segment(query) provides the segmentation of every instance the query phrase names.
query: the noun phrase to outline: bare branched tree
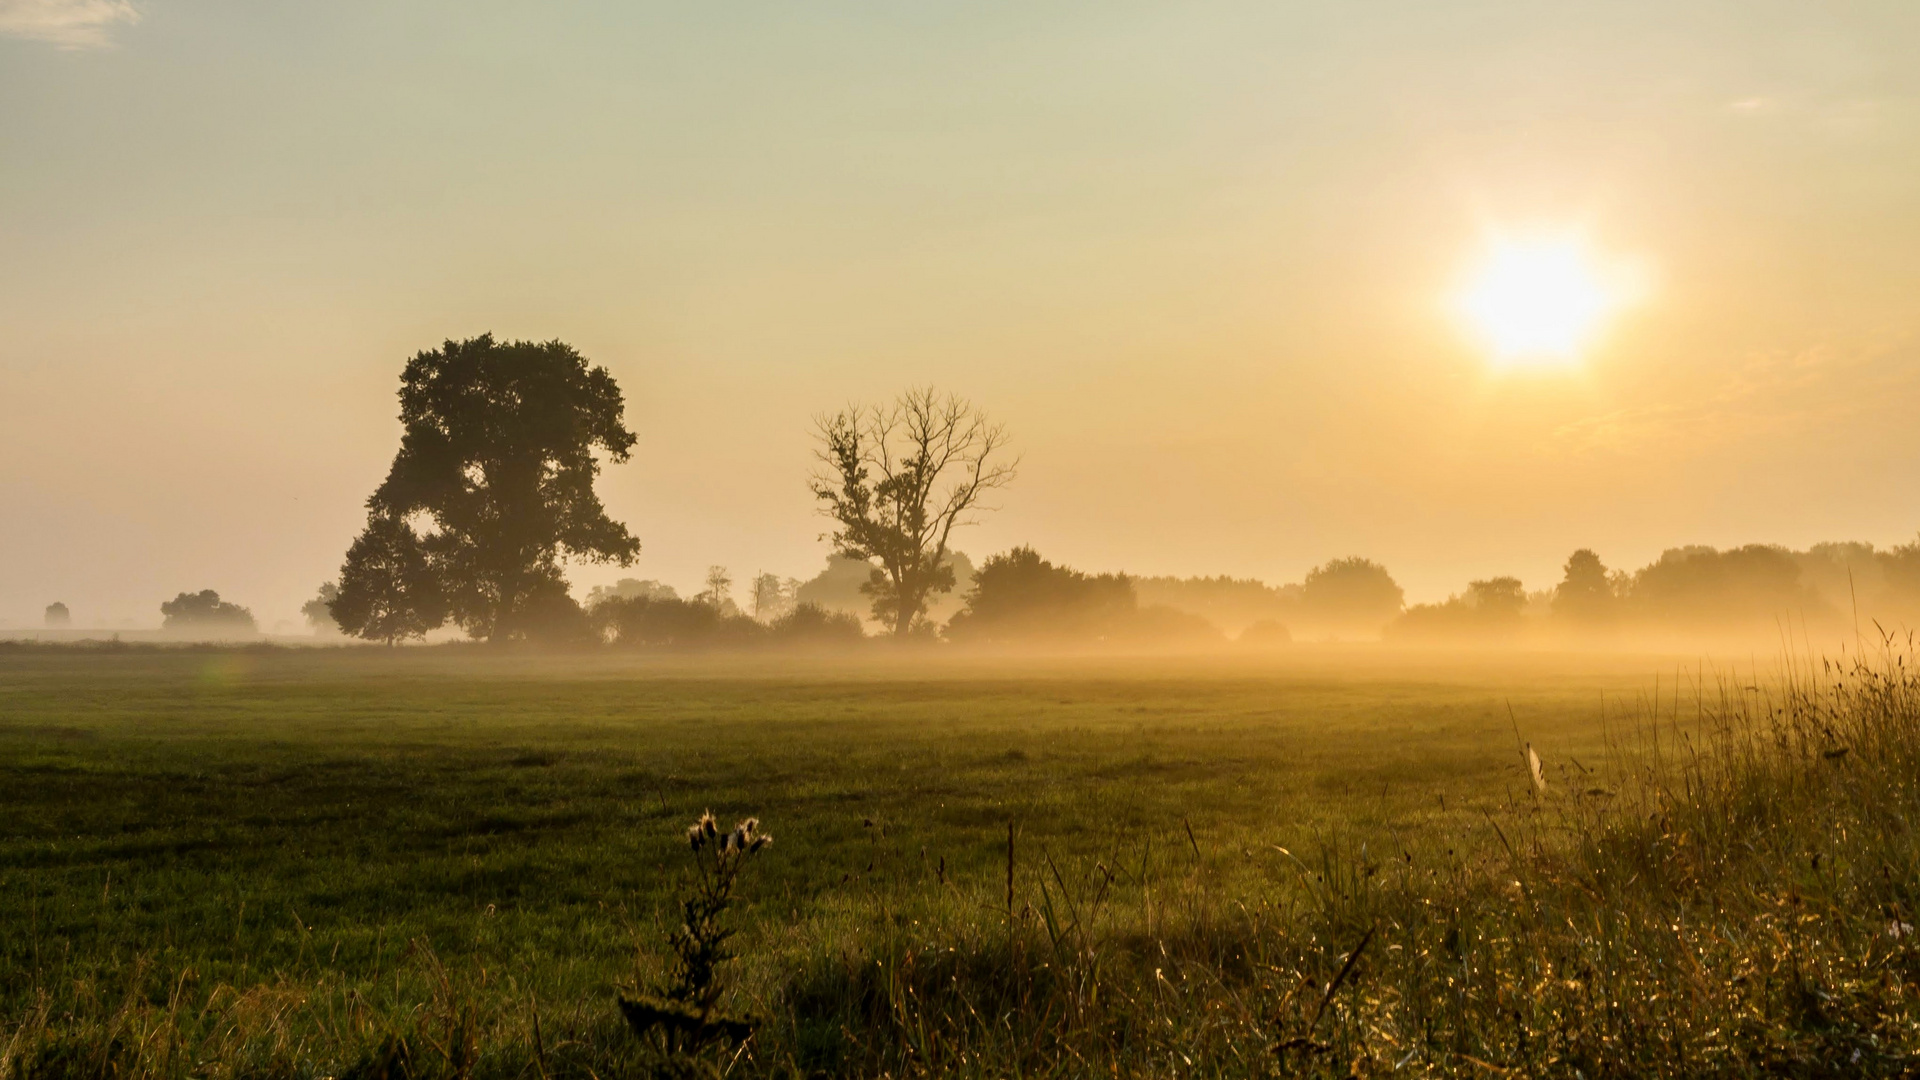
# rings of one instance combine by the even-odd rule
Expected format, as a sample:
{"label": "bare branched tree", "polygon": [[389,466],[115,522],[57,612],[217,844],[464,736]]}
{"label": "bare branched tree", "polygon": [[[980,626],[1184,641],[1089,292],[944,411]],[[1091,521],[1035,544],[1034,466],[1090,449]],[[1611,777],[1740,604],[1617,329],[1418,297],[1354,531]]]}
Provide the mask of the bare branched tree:
{"label": "bare branched tree", "polygon": [[705,580],[706,588],[700,595],[701,600],[716,609],[724,612],[727,608],[733,582],[731,576],[726,567],[712,564],[708,569]]}
{"label": "bare branched tree", "polygon": [[801,583],[796,579],[784,578],[772,573],[762,572],[753,577],[751,588],[752,616],[762,622],[771,620],[784,614],[793,607],[795,594]]}
{"label": "bare branched tree", "polygon": [[819,468],[812,479],[812,490],[839,527],[831,536],[837,554],[880,562],[863,591],[873,598],[874,618],[891,626],[896,636],[906,636],[923,616],[930,599],[954,587],[954,575],[947,559],[950,535],[956,527],[971,524],[985,494],[1014,480],[1018,459],[1004,460],[1007,437],[1004,428],[961,397],[927,388],[906,391],[890,405],[855,405],[817,420]]}

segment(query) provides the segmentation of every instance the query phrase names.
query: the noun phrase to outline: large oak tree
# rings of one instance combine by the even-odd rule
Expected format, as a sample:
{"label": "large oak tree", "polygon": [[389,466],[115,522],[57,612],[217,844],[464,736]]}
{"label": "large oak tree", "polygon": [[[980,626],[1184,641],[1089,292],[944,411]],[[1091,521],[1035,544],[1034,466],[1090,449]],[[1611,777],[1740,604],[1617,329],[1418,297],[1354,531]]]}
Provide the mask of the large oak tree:
{"label": "large oak tree", "polygon": [[[560,564],[565,557],[630,565],[641,546],[622,524],[609,519],[592,486],[601,466],[597,453],[616,463],[627,461],[637,437],[624,426],[622,394],[611,375],[562,342],[498,342],[486,335],[417,354],[405,367],[400,394],[403,439],[389,474],[369,500],[369,526],[344,568],[334,614],[346,631],[375,638],[415,632],[441,610],[474,636],[491,640],[527,635],[553,625],[557,608],[573,609]],[[427,571],[413,567],[409,540],[416,544]],[[370,620],[354,617],[374,613],[386,616]]]}

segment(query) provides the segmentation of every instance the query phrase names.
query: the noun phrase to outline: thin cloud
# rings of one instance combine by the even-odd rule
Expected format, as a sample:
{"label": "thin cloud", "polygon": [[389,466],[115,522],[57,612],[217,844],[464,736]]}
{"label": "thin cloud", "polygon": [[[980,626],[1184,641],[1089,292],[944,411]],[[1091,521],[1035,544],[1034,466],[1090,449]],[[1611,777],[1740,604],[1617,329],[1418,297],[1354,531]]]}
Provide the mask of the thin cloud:
{"label": "thin cloud", "polygon": [[1911,410],[1920,397],[1920,343],[1897,339],[1848,347],[1821,346],[1794,353],[1756,354],[1719,376],[1716,390],[1693,401],[1626,408],[1560,425],[1536,452],[1578,455],[1638,451],[1680,455],[1716,445],[1761,440],[1788,442],[1822,431],[1869,430]]}
{"label": "thin cloud", "polygon": [[0,35],[43,41],[68,49],[98,48],[111,45],[110,32],[117,27],[138,22],[141,14],[128,0],[0,0]]}

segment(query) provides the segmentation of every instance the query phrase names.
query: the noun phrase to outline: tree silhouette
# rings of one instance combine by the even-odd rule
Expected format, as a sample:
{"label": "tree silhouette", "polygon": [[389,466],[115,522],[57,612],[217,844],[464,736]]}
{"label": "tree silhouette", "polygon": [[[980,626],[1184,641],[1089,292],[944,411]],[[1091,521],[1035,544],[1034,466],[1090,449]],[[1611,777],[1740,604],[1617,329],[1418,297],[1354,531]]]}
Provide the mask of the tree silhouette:
{"label": "tree silhouette", "polygon": [[1497,627],[1513,627],[1521,623],[1525,615],[1527,597],[1522,581],[1509,575],[1469,582],[1466,598],[1482,624]]}
{"label": "tree silhouette", "polygon": [[732,605],[730,597],[733,582],[730,574],[726,567],[719,565],[710,565],[705,578],[706,589],[700,594],[700,600],[719,611],[726,612]]}
{"label": "tree silhouette", "polygon": [[751,586],[752,617],[763,622],[768,622],[785,614],[795,606],[795,592],[801,583],[797,580],[762,571],[753,578]]}
{"label": "tree silhouette", "polygon": [[445,623],[448,614],[439,579],[420,539],[404,520],[377,514],[351,546],[342,569],[340,583],[326,610],[344,633],[392,644],[399,640],[422,636]]}
{"label": "tree silhouette", "polygon": [[319,586],[315,597],[303,604],[300,610],[315,634],[338,633],[339,627],[330,610],[333,601],[338,597],[340,590],[336,582],[324,582]]}
{"label": "tree silhouette", "polygon": [[1335,630],[1373,632],[1401,612],[1405,594],[1384,567],[1365,558],[1351,557],[1333,560],[1309,572],[1302,585],[1301,604],[1304,613],[1319,626]]}
{"label": "tree silhouette", "polygon": [[584,606],[590,611],[601,604],[618,599],[646,598],[657,599],[677,599],[677,592],[673,587],[651,579],[644,580],[629,578],[621,578],[613,586],[593,586]]}
{"label": "tree silhouette", "polygon": [[1555,587],[1551,610],[1554,615],[1580,622],[1594,623],[1612,615],[1616,600],[1608,571],[1598,555],[1590,549],[1582,548],[1571,554],[1563,569],[1563,580]]}
{"label": "tree silhouette", "polygon": [[1482,640],[1511,638],[1524,630],[1527,596],[1521,580],[1510,576],[1470,581],[1465,592],[1451,597],[1443,603],[1415,605],[1406,611],[1387,628],[1387,637]]}
{"label": "tree silhouette", "polygon": [[1003,640],[1040,637],[1095,639],[1111,633],[1115,626],[1136,613],[1138,606],[1132,582],[1123,574],[1087,574],[1046,560],[1031,547],[1021,546],[987,558],[977,570],[966,607],[949,622],[948,634],[956,640]]}
{"label": "tree silhouette", "polygon": [[[563,343],[497,342],[489,334],[416,355],[405,367],[400,394],[404,438],[387,477],[369,500],[371,555],[400,557],[408,547],[398,530],[413,534],[432,574],[388,573],[377,584],[411,589],[434,579],[446,612],[474,637],[492,640],[538,633],[568,604],[562,557],[631,565],[640,543],[606,514],[592,487],[600,467],[596,450],[615,463],[627,461],[637,437],[623,426],[623,398],[612,376]],[[387,597],[382,610],[408,613],[411,621],[433,614],[434,603]]]}
{"label": "tree silhouette", "polygon": [[44,616],[45,625],[51,628],[63,628],[69,626],[71,622],[71,617],[68,607],[62,602],[57,601],[45,607]]}
{"label": "tree silhouette", "polygon": [[256,630],[255,619],[247,608],[221,600],[217,591],[209,589],[196,593],[179,593],[174,600],[164,602],[159,606],[164,617],[162,629],[170,631],[198,631],[237,634],[253,634]]}
{"label": "tree silhouette", "polygon": [[904,638],[923,616],[929,599],[954,587],[954,572],[946,557],[952,529],[968,523],[984,494],[1013,481],[1018,460],[999,462],[1008,440],[1003,428],[958,395],[941,395],[931,387],[907,391],[889,405],[854,405],[817,421],[817,458],[823,468],[814,475],[812,490],[839,527],[831,536],[837,555],[879,562],[863,590],[872,598],[873,616]]}

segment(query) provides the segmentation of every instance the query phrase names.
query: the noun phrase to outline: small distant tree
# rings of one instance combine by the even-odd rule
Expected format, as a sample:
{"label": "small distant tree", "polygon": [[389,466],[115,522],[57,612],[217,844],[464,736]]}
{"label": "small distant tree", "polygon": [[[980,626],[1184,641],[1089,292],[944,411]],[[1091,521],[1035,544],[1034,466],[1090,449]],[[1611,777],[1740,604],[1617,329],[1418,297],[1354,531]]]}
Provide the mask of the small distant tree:
{"label": "small distant tree", "polygon": [[1130,642],[1135,644],[1216,641],[1220,633],[1202,617],[1163,607],[1141,607],[1132,582],[1125,574],[1089,574],[1047,561],[1031,548],[1022,546],[985,559],[975,573],[964,609],[954,615],[947,625],[947,635],[956,642],[1002,643],[1044,641],[1063,643]]}
{"label": "small distant tree", "polygon": [[70,625],[71,619],[69,609],[64,603],[56,601],[45,608],[44,615],[45,625],[50,628],[64,628]]}
{"label": "small distant tree", "polygon": [[1920,613],[1920,539],[1879,553],[1878,558],[1882,568],[1886,598],[1896,612],[1912,623],[1916,613]]}
{"label": "small distant tree", "polygon": [[907,391],[888,405],[854,405],[817,421],[817,470],[811,490],[838,527],[830,536],[836,555],[878,562],[863,590],[871,599],[874,616],[902,638],[924,617],[929,599],[953,588],[956,579],[946,554],[952,530],[971,521],[985,494],[1015,479],[1018,460],[1005,460],[1007,437],[1003,427],[964,399],[927,388]]}
{"label": "small distant tree", "polygon": [[163,616],[163,630],[179,632],[206,632],[228,634],[252,634],[256,632],[256,623],[250,611],[244,607],[223,601],[216,591],[209,589],[196,593],[179,593],[174,600],[164,602],[159,606]]}
{"label": "small distant tree", "polygon": [[611,599],[593,609],[594,620],[601,626],[603,638],[623,647],[693,649],[749,646],[765,638],[768,627],[738,612],[725,612],[701,598],[695,600],[643,597]]}
{"label": "small distant tree", "polygon": [[[374,549],[399,551],[407,545],[395,526],[413,533],[436,581],[434,595],[416,601],[390,597],[381,610],[407,613],[399,625],[410,633],[419,618],[441,609],[474,636],[491,640],[528,634],[553,623],[567,593],[560,560],[570,558],[630,565],[640,543],[606,514],[593,489],[602,456],[615,463],[627,461],[637,437],[623,425],[623,396],[611,375],[562,342],[496,342],[489,334],[416,355],[404,369],[400,394],[403,440],[388,475],[369,500],[368,536],[383,529],[386,538],[373,540]],[[427,576],[390,574],[388,585],[426,585]],[[374,621],[374,637],[393,637]]]}
{"label": "small distant tree", "polygon": [[[1181,578],[1165,576],[1132,578],[1141,605],[1162,605],[1201,616],[1230,632],[1261,623],[1272,623],[1284,629],[1283,620],[1296,617],[1291,597],[1286,590],[1268,585],[1256,579],[1234,579],[1226,576]],[[1263,640],[1280,640],[1274,630],[1268,626],[1254,636]]]}
{"label": "small distant tree", "polygon": [[328,605],[328,612],[343,632],[392,645],[399,640],[422,636],[444,624],[448,615],[438,576],[418,535],[404,520],[377,514],[349,549],[337,592]]}
{"label": "small distant tree", "polygon": [[1510,640],[1524,630],[1529,598],[1520,580],[1509,576],[1470,581],[1466,591],[1438,604],[1420,604],[1409,608],[1387,628],[1387,637],[1436,640],[1445,639],[1485,641]]}
{"label": "small distant tree", "polygon": [[796,591],[801,584],[797,579],[781,577],[772,573],[762,572],[753,579],[751,600],[753,617],[764,622],[780,617],[794,607]]}
{"label": "small distant tree", "polygon": [[1030,547],[1022,546],[987,558],[978,569],[965,608],[949,622],[948,634],[956,640],[995,640],[1042,637],[1092,640],[1106,635],[1136,612],[1138,605],[1131,580],[1120,574],[1087,574],[1046,560]]}
{"label": "small distant tree", "polygon": [[1399,614],[1404,604],[1404,592],[1383,566],[1364,558],[1350,557],[1333,560],[1309,572],[1303,583],[1300,600],[1304,615],[1321,627],[1337,630],[1373,632]]}
{"label": "small distant tree", "polygon": [[1613,586],[1608,570],[1594,550],[1584,548],[1575,551],[1563,567],[1563,580],[1554,590],[1551,610],[1556,617],[1590,623],[1600,621],[1612,615],[1615,601]]}
{"label": "small distant tree", "polygon": [[701,601],[708,604],[718,611],[724,611],[731,603],[730,595],[733,582],[729,572],[724,566],[713,565],[708,568],[705,580],[705,588],[700,595]]}
{"label": "small distant tree", "polygon": [[1476,609],[1490,616],[1500,618],[1517,618],[1523,615],[1527,602],[1527,596],[1522,582],[1515,577],[1503,576],[1490,579],[1470,581],[1466,595],[1469,603]]}
{"label": "small distant tree", "polygon": [[340,591],[337,583],[329,581],[321,584],[318,588],[316,596],[302,605],[301,612],[315,634],[339,633],[339,626],[331,614],[331,605],[338,596]]}
{"label": "small distant tree", "polygon": [[590,610],[610,601],[618,599],[678,599],[678,593],[673,587],[651,579],[621,578],[611,586],[593,586],[584,606]]}
{"label": "small distant tree", "polygon": [[791,645],[852,645],[864,640],[865,636],[860,619],[851,613],[828,610],[815,604],[802,602],[794,605],[769,623],[769,637],[776,642]]}
{"label": "small distant tree", "polygon": [[1832,616],[1832,609],[1803,581],[1801,568],[1787,548],[1754,544],[1721,551],[1703,545],[1666,550],[1657,561],[1635,572],[1624,599],[1636,621],[1647,620],[1666,629],[1687,632],[1772,632],[1782,617]]}

